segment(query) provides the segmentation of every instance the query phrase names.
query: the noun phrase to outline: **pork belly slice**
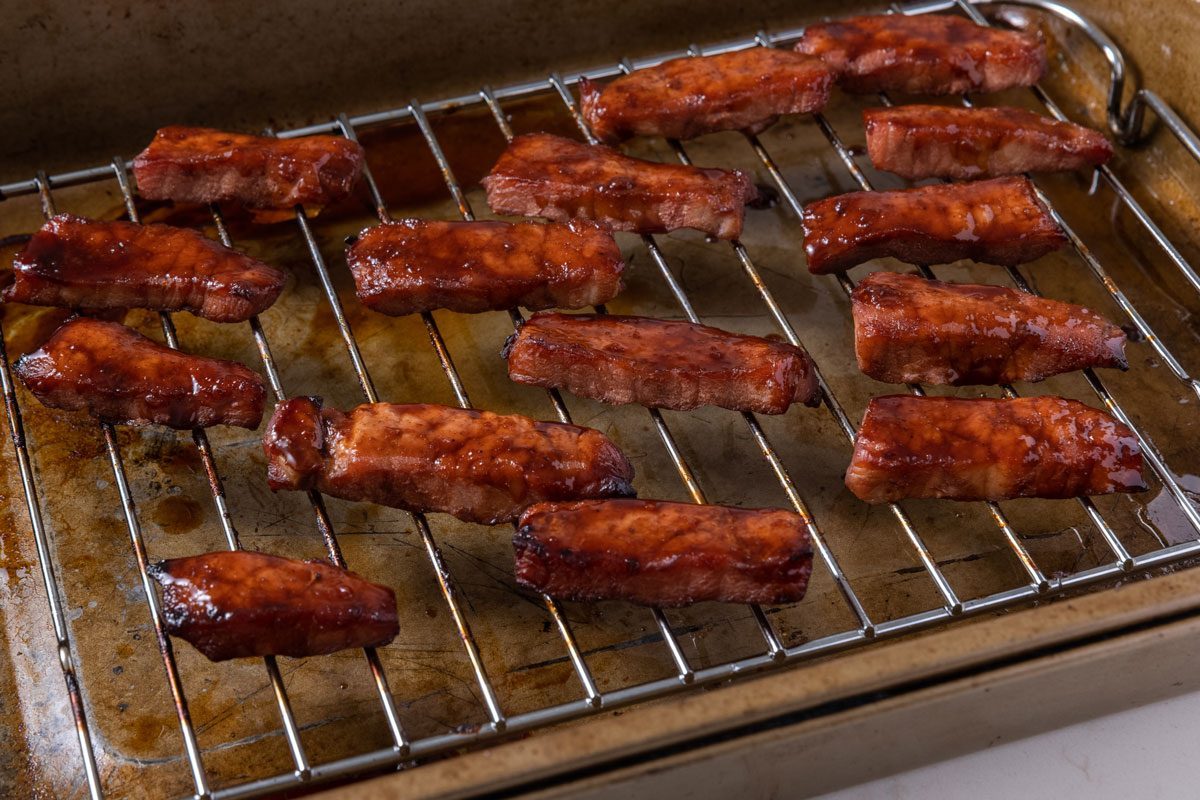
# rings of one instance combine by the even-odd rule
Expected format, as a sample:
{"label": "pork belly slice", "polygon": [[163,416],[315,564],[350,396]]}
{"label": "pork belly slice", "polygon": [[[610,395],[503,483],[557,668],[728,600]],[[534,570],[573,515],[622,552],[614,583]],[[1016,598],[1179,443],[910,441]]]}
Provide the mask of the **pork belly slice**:
{"label": "pork belly slice", "polygon": [[839,86],[851,93],[894,92],[935,95],[988,92],[1036,84],[1046,70],[1046,52],[1038,34],[984,27],[958,16],[926,14],[908,16],[900,13],[857,17],[808,26],[795,48],[797,52],[820,57],[836,73]]}
{"label": "pork belly slice", "polygon": [[677,410],[689,410],[705,405],[769,414],[783,414],[794,401],[814,406],[820,402],[813,364],[802,350],[789,344],[685,322],[660,320],[631,316],[542,313],[532,316],[507,342],[503,353],[508,362],[509,378],[519,383],[568,390],[574,394],[614,405],[633,403]]}
{"label": "pork belly slice", "polygon": [[371,502],[416,512],[441,511],[470,522],[493,524],[515,520],[523,509],[538,501],[632,496],[633,466],[613,442],[597,430],[559,423],[540,422],[518,415],[505,415],[426,404],[400,405],[381,403],[361,405],[346,413],[321,407],[320,398],[291,398],[278,406],[262,440],[268,463],[268,483],[273,490],[317,490],[342,499]]}
{"label": "pork belly slice", "polygon": [[821,111],[828,100],[834,75],[820,59],[774,48],[757,47],[717,55],[679,58],[620,77],[602,87],[585,78],[580,81],[581,109],[597,138],[612,143],[635,136],[658,136],[685,140],[716,131],[743,130],[756,134],[770,126],[782,115]]}
{"label": "pork belly slice", "polygon": [[212,661],[255,656],[279,656],[302,657],[329,654],[343,649],[382,646],[393,640],[399,631],[395,594],[391,588],[372,583],[354,573],[327,563],[296,560],[247,551],[223,551],[153,563],[148,572],[162,587],[164,622],[169,634],[184,639]]}
{"label": "pork belly slice", "polygon": [[508,309],[521,306],[535,310],[554,307],[577,308],[604,303],[621,292],[625,262],[611,233],[592,223],[577,220],[569,223],[446,222],[410,219],[365,229],[345,253],[361,301],[371,309],[394,316],[443,309],[466,313]]}
{"label": "pork belly slice", "polygon": [[1062,373],[1097,367],[1128,369],[1124,351],[1126,336],[1122,329],[1085,307],[996,286],[948,283],[913,276],[878,271],[862,279],[851,295],[858,366],[867,375],[882,382],[962,385],[1034,382]]}
{"label": "pork belly slice", "polygon": [[905,190],[881,192],[855,192],[820,200],[805,206],[802,220],[809,271],[815,274],[839,273],[874,258],[891,257],[913,264],[942,264],[964,259],[1012,267],[1033,260],[1065,246],[1067,238],[1036,195],[1032,183],[1022,176],[967,183],[934,185]]}
{"label": "pork belly slice", "polygon": [[319,135],[283,139],[234,133],[199,127],[171,126],[160,129],[148,147],[134,159],[133,170],[139,193],[149,199],[201,204],[228,201],[256,210],[290,210],[298,205],[314,211],[343,199],[350,194],[362,175],[365,154],[359,144],[341,136]]}
{"label": "pork belly slice", "polygon": [[893,395],[873,399],[869,404],[844,482],[858,498],[873,504],[916,498],[995,501],[1027,497],[1058,499],[1144,490],[1141,449],[1130,428],[1104,413],[1073,400],[1050,396],[1010,399],[970,399]]}
{"label": "pork belly slice", "polygon": [[3,290],[3,302],[90,309],[143,308],[164,311],[186,311],[216,322],[242,322],[272,306],[282,291],[285,279],[283,272],[224,246],[192,230],[163,225],[91,220],[61,213],[45,223],[14,260],[14,282]]}
{"label": "pork belly slice", "polygon": [[265,385],[260,377],[241,363],[180,352],[160,344],[119,323],[78,316],[61,325],[41,348],[20,358],[13,367],[19,379],[46,407],[87,411],[103,421],[124,424],[159,424],[178,429],[201,428],[224,424],[255,430],[261,420],[265,399]]}
{"label": "pork belly slice", "polygon": [[657,607],[676,607],[704,601],[774,604],[797,602],[804,597],[812,565],[811,541],[802,517],[786,510],[748,509],[649,500],[587,500],[533,505],[522,515],[514,539],[516,581],[523,587],[562,599],[581,601],[622,600]]}
{"label": "pork belly slice", "polygon": [[968,179],[1036,172],[1070,171],[1094,167],[1106,163],[1113,154],[1112,143],[1100,132],[1069,122],[1062,122],[1026,110],[1005,107],[987,108],[960,108],[935,105],[910,105],[888,108],[872,108],[863,111],[868,153],[875,167],[912,179],[933,177]]}
{"label": "pork belly slice", "polygon": [[544,217],[553,221],[591,220],[613,230],[656,233],[691,227],[722,239],[737,239],[741,234],[746,203],[758,198],[758,191],[743,172],[652,162],[626,156],[608,146],[587,144],[544,133],[516,136],[483,182],[491,209],[497,213]]}

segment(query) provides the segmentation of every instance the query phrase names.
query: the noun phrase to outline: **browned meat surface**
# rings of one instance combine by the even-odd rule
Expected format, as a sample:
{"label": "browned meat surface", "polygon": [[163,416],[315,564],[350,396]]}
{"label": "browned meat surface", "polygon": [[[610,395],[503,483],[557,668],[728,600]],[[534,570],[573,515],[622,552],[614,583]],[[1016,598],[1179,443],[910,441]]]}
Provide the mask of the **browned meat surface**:
{"label": "browned meat surface", "polygon": [[1042,77],[1046,67],[1045,48],[1036,34],[980,26],[964,18],[950,15],[915,15],[893,14],[857,17],[809,26],[795,48],[798,52],[822,58],[838,75],[839,86],[852,93],[871,93],[881,91],[939,95],[972,92],[994,92],[1013,87],[1033,85]]}
{"label": "browned meat surface", "polygon": [[868,152],[875,167],[912,179],[932,177],[968,179],[1034,172],[1071,171],[1106,164],[1113,152],[1110,141],[1098,131],[1017,108],[960,108],[935,105],[909,105],[863,110]]}
{"label": "browned meat surface", "polygon": [[348,413],[322,408],[318,398],[295,398],[278,405],[262,442],[268,461],[268,481],[272,489],[314,489],[343,499],[367,501],[414,511],[442,511],[467,521],[491,524],[514,520],[524,508],[538,501],[633,495],[633,467],[613,442],[596,430],[558,423],[537,422],[525,417],[423,404],[399,405],[379,403],[359,406]]}
{"label": "browned meat surface", "polygon": [[14,261],[14,282],[3,291],[3,301],[37,305],[92,309],[139,308],[168,311],[186,311],[217,322],[242,322],[270,307],[280,295],[286,278],[281,271],[227,248],[195,231],[163,225],[140,225],[121,221],[103,222],[64,214],[53,217],[34,235]]}
{"label": "browned meat surface", "polygon": [[537,503],[522,514],[514,540],[516,581],[523,587],[573,601],[622,600],[658,607],[676,607],[704,601],[775,604],[798,602],[805,594],[812,564],[811,542],[802,518],[793,512],[769,509],[748,509],[658,501],[620,500]]}
{"label": "browned meat surface", "polygon": [[169,633],[187,641],[212,661],[254,656],[316,656],[349,648],[382,646],[393,640],[399,631],[395,594],[391,588],[371,583],[356,574],[327,563],[294,560],[261,553],[241,551],[225,551],[163,561],[151,566],[149,572],[162,587],[164,620]]}
{"label": "browned meat surface", "polygon": [[357,143],[338,136],[318,135],[285,139],[232,133],[207,128],[172,126],[159,129],[150,145],[132,162],[139,193],[149,199],[193,203],[232,201],[247,208],[265,210],[289,210],[298,204],[314,211],[350,195],[363,170],[364,152]]}
{"label": "browned meat surface", "polygon": [[588,219],[614,230],[655,233],[690,227],[723,239],[737,239],[741,233],[746,203],[757,198],[757,191],[747,176],[740,172],[652,162],[630,157],[604,145],[591,145],[540,132],[516,137],[483,181],[491,208],[497,213],[541,217],[556,221]]}
{"label": "browned meat surface", "polygon": [[794,401],[814,405],[818,402],[816,376],[805,352],[788,344],[690,323],[626,316],[543,313],[532,316],[504,346],[510,378],[516,382],[570,391],[574,394],[612,404],[635,403],[652,407],[687,410],[706,405],[771,414],[783,414]]}
{"label": "browned meat surface", "polygon": [[997,286],[944,283],[913,276],[878,271],[861,280],[852,295],[856,353],[860,369],[869,376],[883,382],[964,385],[1038,381],[1053,375],[1091,367],[1128,368],[1124,352],[1126,337],[1122,329],[1087,308]]}
{"label": "browned meat surface", "polygon": [[710,56],[678,58],[622,76],[602,87],[585,78],[580,81],[581,108],[596,137],[612,143],[637,135],[687,139],[717,131],[730,130],[763,131],[782,115],[820,111],[827,103],[833,79],[830,69],[819,59],[773,48],[758,47]]}
{"label": "browned meat surface", "polygon": [[1073,400],[1050,396],[1012,399],[968,399],[896,395],[876,398],[870,401],[845,480],[848,488],[860,499],[874,504],[911,498],[937,498],[959,500],[1001,500],[1025,497],[1062,499],[1080,496],[1144,490],[1141,448],[1129,428],[1106,414]]}
{"label": "browned meat surface", "polygon": [[41,348],[20,358],[14,368],[19,378],[42,403],[50,407],[74,410],[85,409],[100,419],[117,423],[160,424],[180,430],[224,424],[253,429],[261,422],[266,390],[261,377],[240,363],[189,354],[168,348],[118,323],[77,316],[63,324]]}
{"label": "browned meat surface", "polygon": [[465,313],[507,309],[520,306],[536,310],[554,307],[577,308],[604,303],[620,293],[625,263],[611,233],[591,223],[579,221],[568,223],[444,222],[411,219],[365,229],[346,254],[360,300],[370,308],[386,314],[401,315],[443,308]]}
{"label": "browned meat surface", "polygon": [[934,185],[899,191],[849,193],[817,201],[804,207],[803,224],[809,271],[816,274],[838,273],[875,258],[891,257],[913,264],[942,264],[964,259],[1010,267],[1034,260],[1065,245],[1068,240],[1034,193],[1032,184],[1022,176],[967,183]]}

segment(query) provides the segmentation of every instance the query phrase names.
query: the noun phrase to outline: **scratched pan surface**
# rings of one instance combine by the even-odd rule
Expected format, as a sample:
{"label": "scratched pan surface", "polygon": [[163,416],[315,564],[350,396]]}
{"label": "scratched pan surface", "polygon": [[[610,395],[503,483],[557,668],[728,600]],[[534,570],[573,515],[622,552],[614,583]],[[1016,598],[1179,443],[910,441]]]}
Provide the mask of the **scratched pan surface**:
{"label": "scratched pan surface", "polygon": [[[176,719],[99,429],[82,415],[44,409],[22,391],[21,400],[77,654],[78,670],[107,793],[113,796],[178,795],[192,791]],[[399,638],[379,653],[412,740],[487,722],[477,686],[418,535],[404,513],[371,505],[330,500],[329,509],[350,568],[397,591],[402,621]],[[15,469],[7,450],[0,467],[4,496],[1,636],[9,657],[0,661],[0,788],[71,797],[84,794],[73,733],[64,722],[61,679],[44,634],[47,623]],[[796,408],[780,418],[760,418],[872,620],[880,622],[940,606],[936,588],[889,511],[860,504],[841,485],[851,449],[827,409]],[[509,526],[487,528],[429,516],[505,714],[578,700],[582,690],[542,601],[518,591],[513,580]],[[363,398],[295,222],[258,227],[234,220],[230,232],[240,248],[290,272],[284,296],[261,318],[289,394],[316,394],[345,409]],[[1038,181],[1189,371],[1200,370],[1196,296],[1107,188],[1092,189],[1088,177],[1068,175]],[[870,397],[901,390],[865,379],[855,368],[848,303],[834,279],[806,274],[799,225],[785,204],[749,212],[743,243],[851,418],[857,422]],[[182,642],[176,652],[209,777],[219,787],[292,769],[266,672],[256,659],[212,665]],[[225,547],[199,456],[189,434],[123,427],[118,436],[152,560]],[[419,318],[390,318],[365,310],[355,299],[343,256],[345,239],[374,220],[365,190],[317,220],[314,230],[382,400],[454,403],[454,396]],[[361,651],[279,662],[309,756],[316,763],[390,746],[391,740]],[[294,557],[319,558],[325,553],[305,497],[268,491],[258,432],[219,429],[209,432],[243,547]],[[786,497],[738,414],[710,409],[663,415],[711,501],[747,506],[788,506]],[[1028,579],[984,505],[914,502],[904,506],[962,600],[1020,586]],[[1155,443],[1186,489],[1200,492],[1196,400],[1143,343],[1130,343],[1130,372],[1102,375],[1114,395]],[[609,602],[564,607],[602,692],[671,675],[675,669],[649,611]],[[664,254],[705,322],[767,336],[779,333],[729,247],[684,231],[659,238]],[[498,351],[512,328],[507,314],[435,315],[475,406],[553,419],[545,393],[508,382]],[[372,166],[394,215],[455,219],[458,214],[415,125],[362,131]],[[1001,507],[1046,575],[1066,574],[1112,561],[1112,554],[1076,502],[1020,501]],[[1166,146],[1118,154],[1116,165],[1193,261],[1194,170]],[[610,434],[634,460],[641,496],[686,500],[687,494],[644,409],[609,407],[567,396],[573,419]],[[811,119],[785,119],[761,137],[803,201],[858,188]],[[748,608],[710,604],[668,613],[685,655],[698,668],[763,652],[763,638]],[[1096,504],[1133,555],[1195,537],[1172,498],[1154,479],[1143,495],[1096,499]],[[485,108],[436,115],[431,121],[477,215],[489,216],[478,182],[505,144]],[[818,563],[805,601],[766,612],[787,646],[855,627],[827,568]],[[1023,270],[1045,295],[1089,305],[1125,325],[1128,321],[1075,253],[1064,250]],[[631,268],[628,290],[609,305],[612,311],[678,319],[681,311],[637,237],[618,235]],[[247,326],[219,326],[180,314],[175,317],[184,349],[262,366]],[[1100,121],[1100,84],[1089,79],[1088,63],[1055,59],[1050,90],[1074,119]],[[742,168],[763,186],[770,180],[742,136],[720,133],[688,145],[697,164]],[[3,311],[10,358],[34,348],[63,319],[62,312],[6,306]],[[504,104],[515,130],[577,133],[557,96]],[[55,191],[58,209],[108,219],[123,213],[116,181]],[[860,111],[870,100],[836,95],[827,117],[849,145],[862,149]],[[0,236],[26,234],[41,223],[36,201],[5,201]],[[1082,377],[1067,376],[1018,389],[1022,394],[1055,393],[1098,404]],[[960,264],[935,269],[941,278],[1007,284],[1003,270]],[[193,225],[215,234],[205,215],[142,204],[143,219]],[[661,161],[674,159],[664,142],[637,142],[628,151]],[[127,322],[160,339],[155,317],[131,311]],[[854,277],[903,265],[881,260],[854,270]],[[879,187],[902,185],[858,159]],[[1015,92],[988,100],[1033,106],[1030,95]],[[995,390],[961,389],[957,396],[997,395]]]}

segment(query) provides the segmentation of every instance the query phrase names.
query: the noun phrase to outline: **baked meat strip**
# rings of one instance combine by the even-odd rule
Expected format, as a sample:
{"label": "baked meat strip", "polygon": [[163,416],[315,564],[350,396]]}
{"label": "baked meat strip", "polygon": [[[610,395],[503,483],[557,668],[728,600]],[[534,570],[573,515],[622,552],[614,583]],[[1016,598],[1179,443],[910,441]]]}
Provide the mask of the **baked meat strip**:
{"label": "baked meat strip", "polygon": [[873,504],[916,498],[995,501],[1026,497],[1057,499],[1143,490],[1141,446],[1128,427],[1106,414],[1074,400],[1048,396],[1010,399],[969,399],[898,395],[873,398],[868,407],[844,482],[858,498]]}
{"label": "baked meat strip", "polygon": [[597,430],[559,423],[538,422],[525,417],[423,404],[399,405],[381,403],[361,405],[347,413],[321,407],[319,397],[290,399],[278,406],[262,440],[268,463],[268,483],[273,490],[317,490],[343,499],[367,501],[417,512],[442,511],[466,521],[491,524],[514,520],[524,508],[538,501],[633,495],[633,467],[613,442]]}
{"label": "baked meat strip", "polygon": [[372,583],[352,572],[323,562],[296,560],[247,551],[222,551],[168,560],[151,565],[148,572],[162,586],[164,619],[168,633],[188,642],[212,661],[254,656],[312,657],[350,648],[383,646],[393,640],[399,631],[395,594],[391,588]]}
{"label": "baked meat strip", "polygon": [[602,87],[585,78],[580,81],[581,109],[597,137],[612,144],[633,136],[658,136],[685,140],[716,131],[741,130],[757,133],[772,125],[781,115],[821,111],[828,100],[834,75],[820,59],[774,48],[756,47],[717,55],[678,58],[622,76]]}
{"label": "baked meat strip", "polygon": [[1046,70],[1045,48],[1037,34],[985,27],[958,16],[926,14],[908,16],[900,14],[862,16],[808,26],[795,48],[798,52],[822,58],[838,76],[838,84],[851,93],[894,92],[937,95],[1000,91],[1009,88],[1035,84]]}
{"label": "baked meat strip", "polygon": [[321,135],[283,139],[240,134],[199,127],[169,126],[159,130],[148,147],[134,159],[133,170],[140,195],[149,199],[202,204],[229,201],[253,210],[289,211],[298,205],[314,211],[349,196],[362,174],[365,155],[359,144],[341,136]]}
{"label": "baked meat strip", "polygon": [[221,424],[256,429],[262,418],[266,386],[258,375],[240,363],[185,353],[166,347],[119,323],[77,316],[63,324],[41,348],[20,358],[13,369],[24,384],[45,406],[71,410],[84,409],[103,421],[130,424],[159,424],[178,429],[190,429]]}
{"label": "baked meat strip", "polygon": [[532,316],[506,343],[503,355],[507,358],[509,377],[518,383],[565,389],[577,395],[612,404],[635,404],[686,411],[704,405],[769,414],[783,414],[794,401],[816,406],[819,401],[815,372],[805,352],[789,344],[685,322],[626,316],[543,313]]}
{"label": "baked meat strip", "polygon": [[888,272],[875,272],[862,279],[851,295],[858,366],[867,375],[882,382],[964,385],[1039,381],[1050,376],[1091,367],[1128,368],[1124,352],[1126,337],[1122,329],[1083,306],[1041,298],[1026,292],[994,286],[948,283]]}
{"label": "baked meat strip", "polygon": [[466,222],[425,221],[416,219],[378,225],[364,230],[345,253],[361,301],[368,307],[385,314],[402,315],[443,308],[465,313],[507,309],[520,306],[536,310],[554,307],[577,308],[604,303],[620,293],[625,263],[611,233],[589,222],[551,223],[478,221]]}
{"label": "baked meat strip", "polygon": [[722,239],[737,239],[741,234],[746,203],[756,199],[758,191],[743,172],[653,162],[629,157],[605,145],[591,145],[539,132],[516,137],[483,181],[490,206],[496,213],[543,217],[557,222],[586,218],[614,230],[656,233],[691,227]]}
{"label": "baked meat strip", "polygon": [[578,601],[623,600],[658,607],[676,607],[704,601],[774,604],[797,602],[804,597],[812,565],[812,546],[803,520],[796,512],[768,509],[748,509],[658,501],[618,500],[534,504],[521,517],[514,539],[516,581],[523,587],[559,598]]}
{"label": "baked meat strip", "polygon": [[1070,171],[1094,167],[1106,163],[1113,154],[1112,143],[1100,132],[1073,123],[1059,121],[1026,110],[1006,107],[960,108],[935,105],[907,105],[888,108],[872,108],[863,111],[868,153],[874,166],[910,179],[934,177],[968,179],[1034,172]]}
{"label": "baked meat strip", "polygon": [[45,223],[14,260],[14,282],[3,291],[3,301],[48,306],[93,309],[144,308],[163,311],[186,311],[216,322],[242,322],[270,307],[281,294],[285,279],[283,272],[224,246],[192,230],[163,225],[143,225],[119,221],[97,221],[61,213]]}
{"label": "baked meat strip", "polygon": [[1063,247],[1068,240],[1035,193],[1031,181],[1021,176],[958,184],[940,184],[899,191],[849,193],[810,203],[804,208],[803,225],[809,271],[815,274],[838,273],[875,258],[892,257],[913,264],[943,264],[963,259],[1014,267]]}

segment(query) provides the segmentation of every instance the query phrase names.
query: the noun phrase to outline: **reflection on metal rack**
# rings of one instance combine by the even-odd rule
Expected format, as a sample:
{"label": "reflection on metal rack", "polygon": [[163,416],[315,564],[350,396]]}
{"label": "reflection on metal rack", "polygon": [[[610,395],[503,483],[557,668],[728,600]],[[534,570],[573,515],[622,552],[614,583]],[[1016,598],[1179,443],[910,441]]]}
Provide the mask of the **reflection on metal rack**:
{"label": "reflection on metal rack", "polygon": [[[490,740],[505,732],[525,731],[592,713],[681,691],[689,684],[705,684],[935,625],[953,617],[1013,606],[1038,596],[1109,580],[1131,570],[1146,569],[1200,555],[1200,541],[1191,541],[1132,557],[1090,500],[1082,499],[1083,508],[1114,554],[1113,563],[1047,579],[996,504],[989,504],[989,511],[1029,581],[1023,585],[978,598],[960,600],[903,509],[893,505],[893,513],[940,594],[941,606],[907,616],[874,623],[867,615],[808,508],[754,415],[746,414],[747,427],[795,509],[804,516],[820,556],[857,621],[856,627],[786,648],[761,610],[753,609],[767,648],[760,654],[703,668],[691,667],[663,614],[656,612],[656,623],[677,670],[671,677],[600,692],[565,616],[552,598],[542,598],[557,627],[584,693],[579,700],[505,716],[461,607],[453,579],[423,515],[412,516],[469,661],[490,722],[476,730],[455,730],[409,742],[405,735],[379,658],[372,649],[365,652],[394,745],[324,764],[309,764],[275,661],[265,660],[294,766],[293,771],[213,790],[204,771],[181,680],[162,626],[158,601],[146,572],[147,556],[113,427],[101,426],[183,737],[184,753],[198,797],[256,797],[301,785],[337,779]],[[400,108],[333,121],[279,134],[285,136],[338,132],[355,140],[359,129],[402,121],[416,123],[464,220],[474,214],[438,141],[428,114],[453,108],[486,105],[506,138],[513,135],[500,103],[555,91],[591,139],[569,89],[581,75],[548,79],[426,104],[412,103]],[[14,444],[91,796],[101,797],[102,787],[75,672],[67,624],[42,517],[16,393],[0,341],[0,371]],[[1144,108],[1151,108],[1190,152],[1200,160],[1200,141],[1154,93],[1138,89],[1128,107],[1121,106],[1125,75],[1123,57],[1109,38],[1072,10],[1051,0],[1006,0],[1052,13],[1080,27],[1103,51],[1110,65],[1109,124],[1124,143],[1142,138]],[[306,215],[298,208],[295,219],[366,401],[377,402],[377,395]],[[116,178],[131,219],[138,219],[124,160],[112,164],[3,186],[0,197],[39,193],[46,214],[54,212],[50,189]],[[1181,380],[1196,391],[1198,386],[1140,316],[1079,239],[1068,230],[1078,253]],[[1099,172],[1193,286],[1200,290],[1200,277],[1108,167]],[[784,336],[797,347],[802,343],[741,242],[732,242],[733,254]],[[229,547],[239,546],[211,448],[201,430],[194,433]],[[470,407],[469,397],[432,314],[423,314],[427,334],[460,406]],[[707,500],[660,413],[651,411],[656,431],[695,502]],[[1150,442],[1139,433],[1152,466],[1190,522],[1200,531],[1200,517]],[[653,237],[644,237],[644,244],[686,318],[700,320]],[[759,138],[750,134],[748,142],[793,212],[800,213],[801,203]],[[249,325],[275,399],[287,397],[262,325],[254,318]],[[322,497],[313,491],[308,496],[331,561],[344,564]],[[816,123],[861,188],[871,186],[828,121],[816,114]],[[709,53],[789,43],[802,33],[794,29],[705,49]],[[822,397],[842,432],[853,442],[855,427],[818,371]],[[942,0],[902,8],[906,14],[955,9],[983,22],[976,8],[963,0]],[[587,72],[592,78],[604,78],[686,53],[675,53]],[[1130,422],[1093,372],[1084,377],[1112,413]],[[381,223],[391,219],[373,177],[366,178]],[[552,391],[547,395],[560,420],[571,419],[561,396]],[[221,242],[234,246],[216,208],[211,211]],[[162,315],[163,333],[169,345],[178,346],[170,318]],[[1063,113],[1037,86],[1034,93],[1056,117]],[[670,142],[678,161],[691,163],[681,144]],[[1029,288],[1018,270],[1009,275],[1020,288]],[[844,291],[854,287],[847,277],[838,276]],[[513,309],[512,322],[518,327],[524,319]]]}

